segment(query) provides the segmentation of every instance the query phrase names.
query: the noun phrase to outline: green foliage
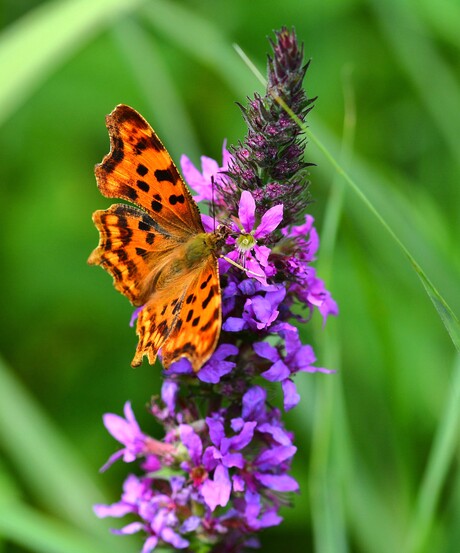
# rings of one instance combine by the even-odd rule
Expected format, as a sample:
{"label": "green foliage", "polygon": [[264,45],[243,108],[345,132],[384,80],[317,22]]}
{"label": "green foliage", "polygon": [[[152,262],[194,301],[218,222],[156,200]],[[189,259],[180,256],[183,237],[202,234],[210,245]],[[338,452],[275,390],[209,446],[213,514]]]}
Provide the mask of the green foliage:
{"label": "green foliage", "polygon": [[[159,371],[146,366],[134,371],[128,367],[137,340],[127,324],[132,310],[126,300],[113,290],[105,272],[86,265],[86,258],[98,241],[90,213],[109,204],[97,191],[91,167],[109,150],[104,117],[118,103],[129,103],[153,124],[176,161],[185,152],[198,162],[201,154],[219,158],[224,137],[235,144],[245,132],[235,104],[262,87],[231,47],[236,42],[263,73],[268,46],[264,37],[283,25],[294,25],[313,61],[306,82],[308,96],[319,96],[308,127],[334,158],[328,160],[311,138],[306,160],[318,164],[311,171],[312,212],[324,239],[317,268],[340,305],[340,317],[322,329],[318,319],[304,329],[305,339],[314,344],[320,365],[338,369],[335,375],[298,376],[303,401],[288,417],[299,447],[294,469],[302,487],[293,509],[284,509],[285,523],[262,534],[263,550],[324,553],[457,552],[459,539],[460,493],[459,469],[460,365],[444,323],[458,349],[460,255],[458,251],[460,190],[458,183],[460,96],[458,68],[460,12],[456,1],[338,0],[331,2],[266,1],[71,0],[39,3],[4,1],[0,40],[0,178],[2,282],[0,288],[2,312],[0,394],[0,552],[139,552],[138,540],[110,536],[107,523],[92,517],[91,502],[117,500],[124,467],[115,466],[102,476],[96,471],[117,446],[102,427],[101,416],[105,411],[121,412],[124,400],[131,399],[142,423],[142,408],[159,389]],[[360,188],[378,217],[347,187],[335,164]],[[381,224],[387,225],[414,260],[422,285],[401,250]]]}

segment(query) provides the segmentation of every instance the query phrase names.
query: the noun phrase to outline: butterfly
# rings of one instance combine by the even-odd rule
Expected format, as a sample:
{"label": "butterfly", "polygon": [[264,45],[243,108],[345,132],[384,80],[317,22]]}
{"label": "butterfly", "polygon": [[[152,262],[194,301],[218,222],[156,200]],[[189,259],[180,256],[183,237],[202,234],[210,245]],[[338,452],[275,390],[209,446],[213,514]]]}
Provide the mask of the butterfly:
{"label": "butterfly", "polygon": [[93,215],[93,220],[100,234],[99,244],[88,259],[88,264],[99,265],[112,275],[115,288],[127,297],[139,310],[136,330],[139,340],[131,366],[139,366],[146,355],[150,364],[154,363],[160,349],[164,368],[183,357],[189,360],[195,373],[209,359],[216,347],[222,325],[221,302],[217,253],[220,239],[218,233],[205,233],[198,207],[169,154],[152,128],[137,111],[126,105],[118,105],[106,119],[110,140],[110,151],[94,169],[99,190],[106,197],[127,200],[130,204],[115,204],[105,210],[98,210]]}

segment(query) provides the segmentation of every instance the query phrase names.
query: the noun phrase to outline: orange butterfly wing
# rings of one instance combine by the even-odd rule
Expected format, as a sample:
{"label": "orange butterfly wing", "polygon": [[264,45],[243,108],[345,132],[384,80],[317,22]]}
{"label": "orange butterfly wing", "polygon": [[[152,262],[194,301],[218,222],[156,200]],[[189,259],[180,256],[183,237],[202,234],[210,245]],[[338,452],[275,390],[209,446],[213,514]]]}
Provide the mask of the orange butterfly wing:
{"label": "orange butterfly wing", "polygon": [[88,260],[89,264],[99,264],[113,276],[115,288],[126,296],[135,306],[141,306],[148,300],[151,292],[148,285],[154,268],[160,265],[164,256],[176,247],[177,242],[161,232],[153,219],[148,215],[139,209],[125,204],[114,204],[109,209],[96,211],[93,215],[93,220],[100,233],[100,242],[97,248],[93,251]]}
{"label": "orange butterfly wing", "polygon": [[110,198],[120,198],[133,203],[146,210],[162,228],[182,241],[187,236],[204,231],[198,208],[169,154],[156,134],[144,118],[133,109],[125,105],[118,105],[111,114],[105,118],[110,137],[111,151],[95,169],[98,187],[103,195]]}
{"label": "orange butterfly wing", "polygon": [[[217,262],[216,258],[210,257],[202,268],[189,273],[185,278],[170,281],[168,288],[153,294],[152,298],[139,313],[137,328],[139,339],[137,350],[132,365],[139,366],[143,356],[147,355],[150,363],[154,362],[159,348],[161,348],[163,366],[168,367],[183,356],[189,359],[195,372],[199,370],[204,363],[212,354],[218,341],[221,325],[221,301]],[[171,296],[171,289],[179,292]],[[184,280],[188,284],[183,286]]]}
{"label": "orange butterfly wing", "polygon": [[[107,197],[125,199],[137,205],[114,204],[109,209],[94,212],[93,219],[100,233],[100,242],[89,258],[89,263],[102,265],[113,277],[115,288],[128,297],[135,306],[143,306],[137,321],[138,346],[132,365],[137,366],[141,364],[143,356],[147,354],[150,364],[155,361],[158,351],[161,347],[164,367],[184,356],[190,360],[195,371],[199,370],[215,349],[221,328],[221,301],[216,254],[216,237],[204,232],[198,208],[168,153],[148,123],[134,109],[120,104],[106,119],[110,137],[111,151],[95,169],[99,190]],[[187,310],[192,299],[197,307]]]}

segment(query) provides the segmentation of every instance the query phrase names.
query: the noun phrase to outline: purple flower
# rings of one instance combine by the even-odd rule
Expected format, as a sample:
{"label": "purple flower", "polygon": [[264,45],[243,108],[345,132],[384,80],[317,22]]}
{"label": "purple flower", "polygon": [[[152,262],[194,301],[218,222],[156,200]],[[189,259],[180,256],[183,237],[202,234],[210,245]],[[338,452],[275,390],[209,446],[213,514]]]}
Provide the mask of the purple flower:
{"label": "purple flower", "polygon": [[237,355],[239,350],[235,345],[229,344],[221,344],[216,350],[208,361],[198,373],[198,377],[202,382],[211,383],[216,383],[220,381],[221,377],[231,372],[236,365],[236,363],[232,361],[226,361],[227,357]]}
{"label": "purple flower", "polygon": [[257,355],[271,362],[271,366],[260,374],[267,380],[273,382],[281,382],[284,394],[284,406],[286,411],[290,409],[296,405],[301,398],[297,393],[295,385],[291,377],[298,372],[314,372],[331,373],[332,371],[326,369],[313,366],[313,362],[317,361],[311,346],[302,344],[299,337],[298,329],[288,323],[279,323],[272,330],[280,335],[284,340],[285,354],[280,353],[278,348],[266,342],[256,342],[253,347]]}
{"label": "purple flower", "polygon": [[316,276],[316,271],[310,264],[315,258],[319,245],[319,239],[315,227],[313,226],[314,220],[311,215],[305,215],[305,223],[283,228],[281,232],[285,239],[281,241],[281,249],[284,249],[285,255],[280,261],[292,282],[289,287],[289,293],[311,310],[316,307],[323,317],[324,324],[328,315],[338,315],[338,308],[336,303],[332,298],[330,292],[326,290],[323,281]]}
{"label": "purple flower", "polygon": [[238,332],[244,329],[248,328],[259,331],[264,329],[268,329],[277,318],[279,314],[279,306],[286,294],[285,286],[281,285],[272,285],[262,286],[257,282],[246,280],[241,283],[238,287],[237,293],[251,296],[245,300],[243,311],[240,317],[228,316],[223,325],[223,329],[230,332]]}
{"label": "purple flower", "polygon": [[184,500],[183,489],[184,491],[185,478],[171,478],[170,484],[165,489],[165,494],[154,491],[152,478],[139,478],[131,474],[125,482],[121,501],[110,505],[96,505],[94,509],[97,516],[101,518],[109,516],[114,517],[119,517],[129,514],[135,515],[142,520],[133,522],[118,530],[112,530],[118,534],[130,534],[143,531],[147,536],[142,553],[152,552],[159,543],[168,544],[177,549],[183,549],[189,546],[189,541],[180,535],[181,533],[190,531],[198,526],[196,517],[190,516],[182,520],[179,516]]}
{"label": "purple flower", "polygon": [[113,454],[101,469],[103,472],[118,459],[122,457],[125,462],[132,462],[141,456],[148,456],[148,461],[150,470],[157,470],[161,467],[161,463],[157,457],[167,456],[173,453],[173,448],[143,434],[134,416],[130,402],[126,402],[124,408],[125,419],[115,414],[105,414],[103,418],[104,424],[111,435],[126,447]]}
{"label": "purple flower", "polygon": [[[230,356],[234,356],[238,354],[238,348],[232,344],[220,344],[211,357],[200,370],[197,376],[202,382],[211,383],[218,383],[221,377],[231,372],[237,363],[225,360]],[[182,358],[171,365],[166,373],[167,376],[178,375],[193,375],[194,373],[190,362],[187,358]]]}
{"label": "purple flower", "polygon": [[103,472],[118,459],[122,457],[125,462],[133,462],[139,455],[144,453],[147,449],[147,437],[142,433],[133,413],[130,402],[126,402],[124,408],[125,419],[115,414],[108,413],[103,416],[104,424],[111,435],[126,447],[113,454],[101,469]]}
{"label": "purple flower", "polygon": [[228,239],[227,244],[234,245],[235,250],[229,253],[227,257],[243,265],[248,271],[249,276],[258,280],[263,284],[267,284],[267,277],[273,276],[276,271],[273,266],[269,263],[268,259],[271,249],[257,242],[264,239],[276,229],[283,219],[283,205],[279,204],[271,208],[262,215],[260,222],[256,227],[256,215],[255,217],[256,206],[254,198],[249,191],[243,191],[241,195],[238,212],[239,220],[240,225],[233,223],[233,231],[239,234],[236,238],[232,236]]}
{"label": "purple flower", "polygon": [[214,472],[214,478],[206,480],[203,485],[201,491],[203,495],[205,502],[212,512],[218,505],[225,507],[230,499],[231,489],[231,483],[228,474],[228,469],[222,464],[217,466]]}
{"label": "purple flower", "polygon": [[187,183],[197,194],[194,199],[197,203],[204,200],[217,202],[218,198],[217,190],[215,184],[213,189],[213,180],[216,184],[225,185],[226,180],[225,175],[232,157],[226,147],[226,142],[224,141],[222,152],[223,161],[221,166],[214,160],[205,156],[201,156],[202,171],[200,172],[186,155],[182,155],[180,162],[181,164],[182,172]]}

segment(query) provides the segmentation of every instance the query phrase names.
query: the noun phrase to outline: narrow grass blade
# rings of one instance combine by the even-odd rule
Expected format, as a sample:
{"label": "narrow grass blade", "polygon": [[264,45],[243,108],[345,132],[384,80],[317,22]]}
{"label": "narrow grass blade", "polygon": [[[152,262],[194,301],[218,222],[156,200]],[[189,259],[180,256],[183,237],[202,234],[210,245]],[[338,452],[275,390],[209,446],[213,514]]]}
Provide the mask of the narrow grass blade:
{"label": "narrow grass blade", "polygon": [[0,120],[0,125],[31,96],[38,86],[44,82],[55,69],[92,38],[97,32],[106,27],[123,14],[138,7],[144,0],[66,0],[45,3],[29,13],[13,24],[0,35]]}
{"label": "narrow grass blade", "polygon": [[[345,190],[345,183],[338,173],[335,174],[331,187],[324,215],[324,221],[320,236],[321,236],[321,256],[319,260],[318,269],[319,273],[329,286],[332,278],[332,263],[342,209]],[[340,156],[341,162],[344,166],[349,166],[352,156],[356,124],[356,113],[355,96],[351,78],[351,67],[344,67],[343,77],[344,111],[343,132],[343,136]]]}
{"label": "narrow grass blade", "polygon": [[[344,482],[341,477],[342,466],[341,457],[332,453],[338,449],[337,434],[334,429],[337,416],[335,409],[341,384],[340,376],[335,374],[335,378],[320,379],[316,384],[315,404],[311,451],[310,476],[311,506],[315,547],[316,553],[327,553],[332,551],[336,553],[347,552],[349,548],[344,519]],[[319,273],[331,286],[332,266],[337,233],[343,203],[344,181],[336,174],[331,189],[325,212],[323,231],[321,235],[321,252]],[[341,160],[346,163],[352,155],[356,117],[354,98],[349,69],[344,74],[344,118]],[[326,332],[316,333],[315,343],[320,344],[320,358],[325,365],[340,370],[340,350],[339,337],[334,328],[328,328]]]}
{"label": "narrow grass blade", "polygon": [[406,545],[404,549],[404,553],[420,553],[425,550],[426,540],[432,525],[435,509],[449,468],[455,455],[460,429],[460,357],[456,357],[450,394],[446,401],[445,410],[437,431],[417,500],[414,517],[410,526]]}

